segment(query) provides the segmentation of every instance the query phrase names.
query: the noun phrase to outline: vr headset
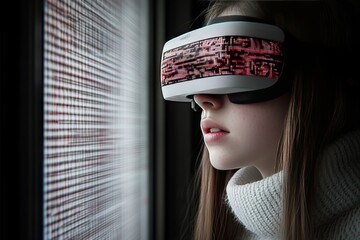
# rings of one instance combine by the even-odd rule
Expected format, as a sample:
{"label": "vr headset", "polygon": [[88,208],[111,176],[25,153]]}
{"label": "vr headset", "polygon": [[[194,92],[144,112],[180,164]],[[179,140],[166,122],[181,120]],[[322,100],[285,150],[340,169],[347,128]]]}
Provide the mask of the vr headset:
{"label": "vr headset", "polygon": [[287,77],[290,71],[289,63],[291,42],[294,40],[279,27],[256,18],[240,16],[223,16],[215,19],[205,26],[177,37],[166,42],[163,48],[161,60],[161,86],[164,99],[172,101],[185,102],[191,102],[195,94],[227,94],[230,101],[239,104],[260,102],[275,98],[285,93],[291,85],[291,81]]}

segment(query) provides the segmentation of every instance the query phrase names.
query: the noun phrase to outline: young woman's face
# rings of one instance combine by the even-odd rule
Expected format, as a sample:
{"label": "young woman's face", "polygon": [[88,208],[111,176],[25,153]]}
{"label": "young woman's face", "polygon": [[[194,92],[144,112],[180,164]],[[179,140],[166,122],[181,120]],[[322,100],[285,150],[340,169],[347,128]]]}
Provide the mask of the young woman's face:
{"label": "young woman's face", "polygon": [[285,116],[288,108],[289,96],[285,95],[272,100],[258,103],[246,104],[237,104],[231,103],[226,95],[195,95],[194,100],[202,109],[201,127],[205,143],[208,150],[211,163],[217,169],[222,170],[233,169],[251,165],[257,167],[263,175],[268,175],[272,172],[275,162],[277,147],[284,124]]}

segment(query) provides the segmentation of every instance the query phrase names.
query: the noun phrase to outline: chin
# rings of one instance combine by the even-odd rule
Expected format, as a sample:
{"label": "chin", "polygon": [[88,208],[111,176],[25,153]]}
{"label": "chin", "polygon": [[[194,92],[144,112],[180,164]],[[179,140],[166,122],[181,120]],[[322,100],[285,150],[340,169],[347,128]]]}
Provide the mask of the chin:
{"label": "chin", "polygon": [[220,158],[220,157],[211,156],[211,153],[209,156],[211,165],[216,169],[219,170],[231,170],[240,168],[239,164],[234,161],[232,161],[223,157]]}

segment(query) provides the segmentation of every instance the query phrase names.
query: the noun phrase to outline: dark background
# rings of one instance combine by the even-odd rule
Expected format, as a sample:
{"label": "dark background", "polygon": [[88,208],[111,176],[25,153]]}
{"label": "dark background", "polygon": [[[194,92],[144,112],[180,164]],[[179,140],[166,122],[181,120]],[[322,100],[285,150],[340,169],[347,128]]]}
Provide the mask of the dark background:
{"label": "dark background", "polygon": [[194,176],[196,169],[198,156],[202,145],[200,125],[200,112],[191,111],[190,104],[164,101],[158,86],[160,63],[162,47],[165,42],[184,33],[202,26],[204,18],[203,12],[208,7],[209,1],[199,0],[164,0],[162,1],[154,1],[152,6],[151,15],[154,22],[150,27],[150,31],[154,33],[153,46],[154,51],[151,55],[154,57],[154,65],[150,67],[155,71],[150,74],[154,79],[154,89],[150,90],[153,102],[150,106],[151,112],[155,113],[152,124],[151,133],[152,138],[151,142],[157,143],[152,147],[153,167],[153,176],[154,210],[153,219],[154,239],[191,239],[195,209],[195,200],[198,192],[193,188]]}
{"label": "dark background", "polygon": [[[166,133],[165,137],[166,141],[166,162],[165,167],[166,179],[165,194],[166,198],[165,219],[166,239],[191,239],[191,234],[193,225],[194,207],[195,200],[197,192],[195,188],[195,195],[193,196],[194,189],[192,188],[197,157],[199,153],[201,145],[200,112],[195,113],[190,107],[191,104],[167,102],[165,107],[166,125]],[[179,1],[166,1],[169,3],[166,7],[166,28],[165,35],[167,40],[181,34],[199,27],[203,24],[203,10],[208,6],[208,1],[197,1],[191,0]]]}

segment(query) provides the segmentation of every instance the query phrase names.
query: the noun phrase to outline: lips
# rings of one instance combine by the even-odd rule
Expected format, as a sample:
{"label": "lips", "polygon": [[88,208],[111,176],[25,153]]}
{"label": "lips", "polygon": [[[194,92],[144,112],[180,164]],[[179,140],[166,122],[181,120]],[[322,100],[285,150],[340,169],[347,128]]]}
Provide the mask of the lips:
{"label": "lips", "polygon": [[206,119],[201,122],[201,126],[204,137],[204,139],[207,145],[218,142],[226,136],[229,132],[226,128],[213,121],[209,119]]}
{"label": "lips", "polygon": [[218,128],[210,128],[209,132],[210,130],[210,133],[221,132],[222,130]]}
{"label": "lips", "polygon": [[201,121],[201,128],[203,132],[203,134],[211,133],[224,132],[229,133],[229,132],[226,128],[215,122],[209,119],[206,119]]}

